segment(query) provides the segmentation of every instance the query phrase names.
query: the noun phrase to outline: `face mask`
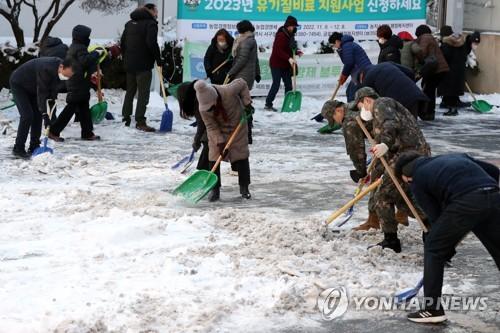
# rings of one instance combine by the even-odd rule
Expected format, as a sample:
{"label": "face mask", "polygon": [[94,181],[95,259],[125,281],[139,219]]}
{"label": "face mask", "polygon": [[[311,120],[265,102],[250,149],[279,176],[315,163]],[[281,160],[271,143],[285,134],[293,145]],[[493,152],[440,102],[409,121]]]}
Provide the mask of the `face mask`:
{"label": "face mask", "polygon": [[297,33],[297,27],[294,27],[292,32],[295,34]]}
{"label": "face mask", "polygon": [[378,40],[379,44],[383,44],[387,41],[383,38],[379,38]]}
{"label": "face mask", "polygon": [[220,47],[224,49],[227,47],[227,43],[225,42],[218,42],[219,47]]}
{"label": "face mask", "polygon": [[372,113],[366,110],[364,106],[363,106],[361,110],[360,115],[361,119],[365,121],[370,121],[374,118],[373,117]]}
{"label": "face mask", "polygon": [[478,48],[478,44],[474,43],[471,45],[471,46],[473,50],[476,50]]}
{"label": "face mask", "polygon": [[64,76],[62,73],[58,73],[58,76],[61,81],[64,81],[69,80],[69,77]]}

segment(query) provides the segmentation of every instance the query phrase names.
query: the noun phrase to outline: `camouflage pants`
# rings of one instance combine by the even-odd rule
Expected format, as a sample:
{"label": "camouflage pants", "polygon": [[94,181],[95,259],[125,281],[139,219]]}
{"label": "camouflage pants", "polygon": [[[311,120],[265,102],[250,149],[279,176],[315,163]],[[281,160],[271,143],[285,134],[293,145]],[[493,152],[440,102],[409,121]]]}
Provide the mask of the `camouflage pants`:
{"label": "camouflage pants", "polygon": [[[388,174],[384,174],[384,180],[377,190],[373,192],[373,200],[372,207],[379,218],[383,233],[396,233],[398,228],[398,223],[395,217],[395,208],[409,216],[413,216],[409,208]],[[416,204],[411,193],[409,186],[405,183],[400,182],[401,186],[416,209],[418,214],[423,218],[426,217],[422,211]]]}

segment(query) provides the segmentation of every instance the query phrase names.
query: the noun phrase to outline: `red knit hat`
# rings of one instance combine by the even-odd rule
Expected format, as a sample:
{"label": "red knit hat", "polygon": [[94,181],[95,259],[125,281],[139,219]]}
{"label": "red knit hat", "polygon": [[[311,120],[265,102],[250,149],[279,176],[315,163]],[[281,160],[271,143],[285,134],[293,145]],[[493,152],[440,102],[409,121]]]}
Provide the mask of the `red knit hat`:
{"label": "red knit hat", "polygon": [[397,36],[404,41],[413,41],[414,39],[410,32],[405,31],[400,31]]}

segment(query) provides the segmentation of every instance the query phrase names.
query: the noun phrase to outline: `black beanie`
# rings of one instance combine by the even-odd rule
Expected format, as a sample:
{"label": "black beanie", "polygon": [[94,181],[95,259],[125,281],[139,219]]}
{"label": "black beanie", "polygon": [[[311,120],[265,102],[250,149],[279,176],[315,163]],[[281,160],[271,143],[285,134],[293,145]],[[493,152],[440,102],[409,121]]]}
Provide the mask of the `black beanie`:
{"label": "black beanie", "polygon": [[298,22],[296,18],[292,16],[288,16],[285,22],[284,26],[287,27],[292,26],[296,27],[298,26]]}
{"label": "black beanie", "polygon": [[343,34],[339,32],[334,32],[329,38],[329,42],[330,44],[334,44],[336,41],[337,40],[341,40],[343,36]]}
{"label": "black beanie", "polygon": [[249,31],[254,32],[255,30],[255,29],[251,22],[247,20],[243,20],[238,23],[237,26],[236,25],[239,34],[242,34]]}
{"label": "black beanie", "polygon": [[440,32],[440,36],[443,37],[447,37],[452,35],[453,34],[453,30],[451,26],[447,25],[444,25],[446,26],[441,27]]}

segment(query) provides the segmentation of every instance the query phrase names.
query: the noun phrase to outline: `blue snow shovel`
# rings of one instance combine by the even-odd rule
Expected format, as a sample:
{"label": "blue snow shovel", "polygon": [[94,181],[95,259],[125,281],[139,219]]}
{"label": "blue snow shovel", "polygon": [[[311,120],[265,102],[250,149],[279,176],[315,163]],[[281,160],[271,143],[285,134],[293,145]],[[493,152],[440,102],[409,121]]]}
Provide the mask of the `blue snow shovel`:
{"label": "blue snow shovel", "polygon": [[186,166],[186,165],[194,160],[195,152],[194,148],[191,153],[192,154],[187,155],[171,167],[171,169],[175,170],[182,166]]}
{"label": "blue snow shovel", "polygon": [[397,305],[408,301],[415,297],[423,286],[423,278],[422,278],[415,287],[396,294],[394,297],[395,297]]}
{"label": "blue snow shovel", "polygon": [[[45,130],[45,136],[43,139],[43,146],[35,149],[32,154],[33,157],[46,153],[54,154],[53,153],[53,149],[47,146],[48,140],[48,136],[50,129],[50,122],[49,120],[49,124]],[[50,110],[48,100],[46,101],[47,105],[46,106],[49,111],[48,113],[49,119],[50,121],[52,119],[52,115],[56,107],[56,105],[55,100],[53,106]]]}
{"label": "blue snow shovel", "polygon": [[160,87],[161,85],[162,94],[165,106],[165,111],[163,112],[160,127],[159,132],[171,132],[172,130],[173,118],[173,112],[169,109],[168,105],[163,78],[162,70],[160,66],[156,66],[160,80]]}

